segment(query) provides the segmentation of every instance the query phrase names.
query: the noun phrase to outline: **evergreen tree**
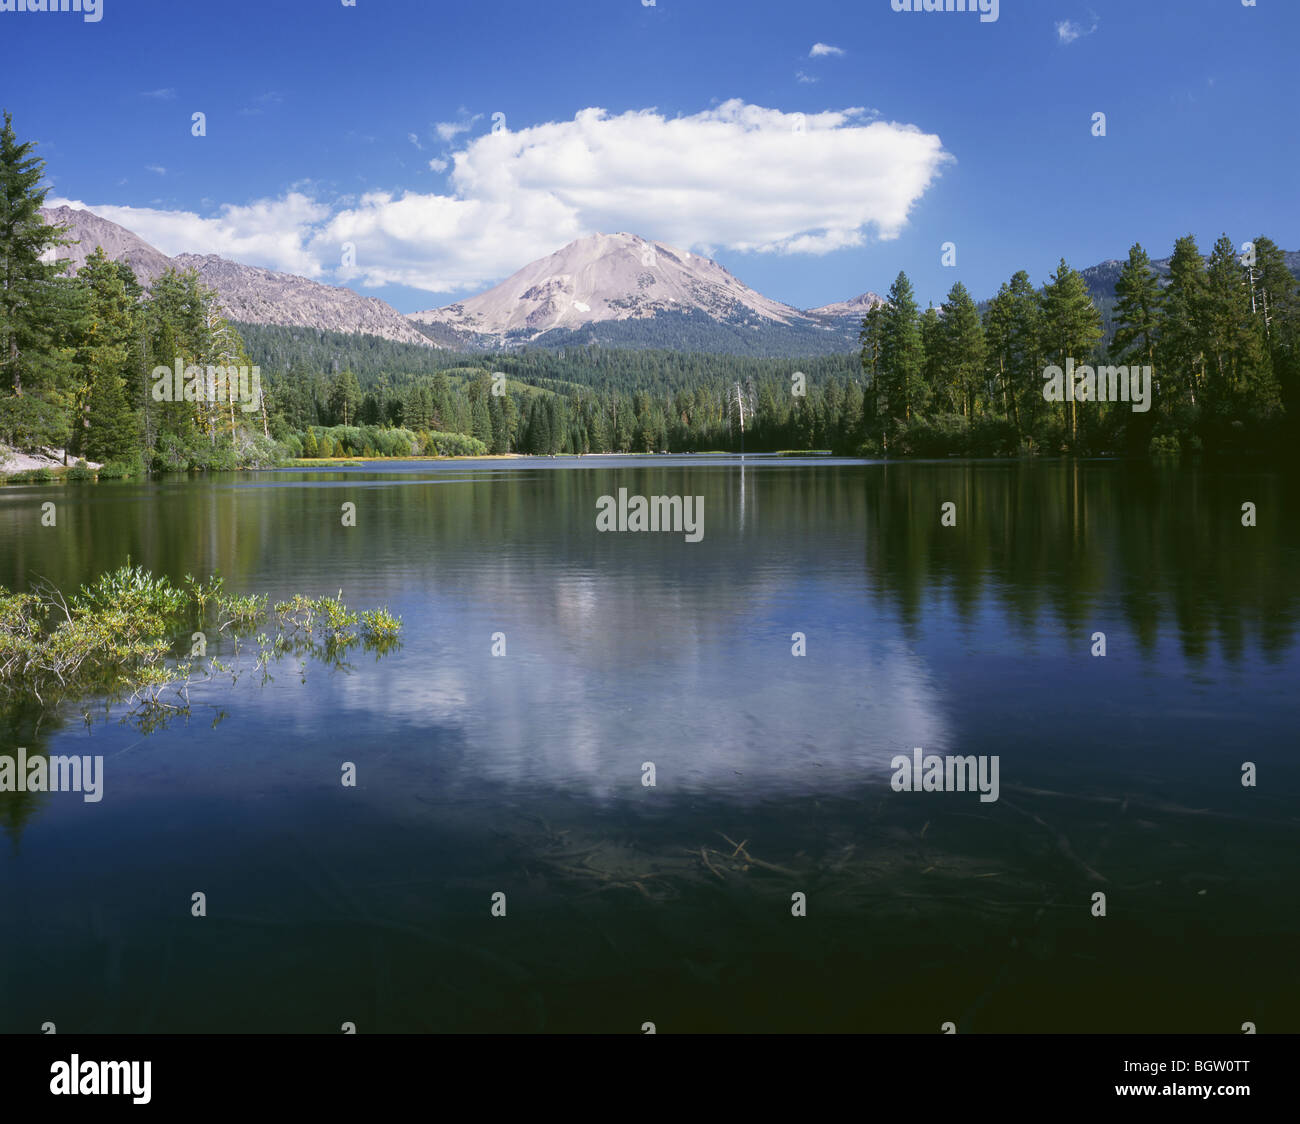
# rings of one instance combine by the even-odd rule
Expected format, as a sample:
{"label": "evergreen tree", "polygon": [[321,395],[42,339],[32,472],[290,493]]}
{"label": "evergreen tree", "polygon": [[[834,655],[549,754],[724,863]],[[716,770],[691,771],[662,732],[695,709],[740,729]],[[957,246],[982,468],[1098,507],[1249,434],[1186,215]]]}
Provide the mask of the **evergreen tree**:
{"label": "evergreen tree", "polygon": [[85,313],[81,343],[76,353],[83,380],[76,393],[79,419],[73,440],[77,453],[99,462],[129,458],[139,445],[137,417],[127,397],[128,382],[136,352],[138,308],[116,264],[108,260],[101,247],[96,249],[79,272],[77,279],[84,294]]}
{"label": "evergreen tree", "polygon": [[1300,284],[1287,266],[1283,253],[1271,239],[1261,236],[1254,239],[1256,262],[1250,273],[1252,313],[1263,325],[1265,340],[1274,376],[1277,380],[1283,408],[1290,422],[1294,436],[1300,436],[1296,426],[1300,421]]}
{"label": "evergreen tree", "polygon": [[[1101,318],[1081,275],[1072,269],[1061,259],[1057,270],[1045,287],[1042,298],[1043,334],[1047,352],[1055,364],[1064,369],[1070,358],[1077,364],[1085,364],[1091,359],[1095,348],[1103,335]],[[1067,404],[1069,438],[1072,449],[1077,439],[1077,403],[1071,395]]]}
{"label": "evergreen tree", "polygon": [[856,382],[850,382],[845,392],[838,441],[832,450],[840,455],[850,456],[858,452],[865,438],[863,411],[864,407],[864,395],[862,387]]}
{"label": "evergreen tree", "polygon": [[883,421],[889,431],[925,412],[929,404],[929,395],[924,379],[925,358],[917,306],[912,286],[905,273],[901,271],[890,288],[882,319],[879,362],[879,404]]}
{"label": "evergreen tree", "polygon": [[471,434],[490,448],[493,446],[493,428],[487,394],[478,394],[472,408]]}
{"label": "evergreen tree", "polygon": [[357,414],[357,419],[362,426],[379,426],[383,420],[383,412],[379,395],[374,390],[363,394],[361,404]]}
{"label": "evergreen tree", "polygon": [[529,452],[535,455],[550,455],[552,441],[550,412],[543,398],[539,397],[533,399],[529,430]]}
{"label": "evergreen tree", "polygon": [[861,347],[860,365],[866,378],[863,409],[863,434],[864,440],[869,429],[873,434],[876,430],[876,423],[881,411],[881,352],[884,334],[885,304],[876,304],[871,307],[865,316],[859,335]]}
{"label": "evergreen tree", "polygon": [[43,185],[45,162],[34,154],[34,142],[18,143],[10,113],[6,112],[0,134],[0,394],[33,395],[45,406],[5,403],[0,409],[25,418],[32,436],[42,442],[62,442],[67,437],[67,422],[59,410],[67,405],[75,373],[69,340],[77,328],[78,308],[74,288],[62,275],[67,265],[41,261],[47,249],[68,245],[63,228],[48,225],[39,214],[49,189]]}
{"label": "evergreen tree", "polygon": [[1003,414],[1013,419],[1019,433],[1018,406],[1011,384],[1011,373],[1013,368],[1011,344],[1013,310],[1009,286],[1004,281],[996,295],[987,305],[983,317],[984,334],[986,343],[986,365],[989,379],[996,387]]}
{"label": "evergreen tree", "polygon": [[435,377],[431,391],[432,421],[435,428],[444,432],[453,432],[453,421],[449,404],[450,398],[450,384],[446,374],[440,371]]}
{"label": "evergreen tree", "polygon": [[1148,254],[1139,243],[1135,243],[1116,283],[1116,303],[1114,312],[1115,332],[1111,350],[1123,363],[1155,366],[1160,321],[1164,302],[1158,279],[1151,265]]}
{"label": "evergreen tree", "polygon": [[631,451],[636,434],[637,425],[635,416],[630,403],[625,396],[619,396],[614,434],[615,451],[625,453]]}
{"label": "evergreen tree", "polygon": [[930,304],[920,318],[921,341],[924,358],[923,365],[923,380],[926,387],[931,405],[935,412],[955,412],[957,408],[955,388],[950,378],[942,346],[942,324],[939,311]]}
{"label": "evergreen tree", "polygon": [[1038,424],[1047,407],[1042,394],[1045,343],[1041,301],[1026,271],[1020,270],[1009,281],[1009,343],[1013,386],[1013,405],[1016,409],[1015,420],[1018,432],[1028,434],[1031,438],[1038,433]]}
{"label": "evergreen tree", "polygon": [[962,417],[973,418],[983,403],[983,382],[986,348],[983,328],[976,304],[963,284],[957,281],[948,293],[940,323],[938,347],[946,372],[945,381],[953,390]]}
{"label": "evergreen tree", "polygon": [[823,429],[819,443],[834,451],[840,445],[843,416],[844,396],[838,380],[832,376],[828,381],[821,397]]}
{"label": "evergreen tree", "polygon": [[609,426],[605,412],[601,408],[596,408],[591,411],[587,426],[589,446],[592,452],[607,452],[611,449]]}
{"label": "evergreen tree", "polygon": [[1217,421],[1266,420],[1278,411],[1280,398],[1266,345],[1263,321],[1252,313],[1250,293],[1246,275],[1231,239],[1225,233],[1216,242],[1206,268],[1201,333],[1205,348],[1208,404]]}
{"label": "evergreen tree", "polygon": [[1189,235],[1177,240],[1170,264],[1170,280],[1164,292],[1164,307],[1159,326],[1158,353],[1162,370],[1166,376],[1166,391],[1173,389],[1193,406],[1197,405],[1202,391],[1204,376],[1204,345],[1200,330],[1205,299],[1205,279],[1204,262],[1194,238]]}
{"label": "evergreen tree", "polygon": [[354,373],[349,369],[344,369],[335,379],[330,391],[329,404],[335,423],[346,426],[355,424],[355,419],[362,400],[361,388]]}

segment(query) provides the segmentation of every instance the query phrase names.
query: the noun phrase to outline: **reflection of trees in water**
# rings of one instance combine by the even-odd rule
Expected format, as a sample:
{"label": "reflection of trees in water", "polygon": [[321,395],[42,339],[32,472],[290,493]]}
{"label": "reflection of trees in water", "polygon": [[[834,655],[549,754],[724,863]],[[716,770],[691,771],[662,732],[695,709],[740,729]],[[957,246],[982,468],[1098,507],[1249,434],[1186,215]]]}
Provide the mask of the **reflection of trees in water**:
{"label": "reflection of trees in water", "polygon": [[[15,757],[17,747],[25,747],[29,760],[37,756],[48,756],[49,737],[64,724],[58,717],[48,714],[43,707],[29,700],[7,702],[0,709],[0,729],[7,731],[4,743],[0,744],[0,753]],[[25,825],[34,818],[49,795],[44,792],[25,792],[0,792],[0,823],[16,854]]]}
{"label": "reflection of trees in water", "polygon": [[[972,620],[981,601],[995,598],[1010,621],[1029,632],[1047,615],[1072,635],[1090,633],[1100,613],[1121,612],[1145,655],[1153,655],[1161,626],[1176,625],[1185,657],[1193,663],[1206,659],[1215,640],[1225,660],[1238,663],[1251,643],[1268,659],[1279,659],[1292,643],[1300,597],[1286,561],[1296,550],[1283,477],[1137,465],[1044,464],[887,465],[868,473],[865,501],[867,578],[877,595],[897,605],[905,627],[913,632],[938,591],[948,596],[964,620]],[[1259,526],[1243,528],[1241,504],[1248,500],[1258,505]],[[945,501],[957,504],[957,527],[941,527],[939,510]]]}

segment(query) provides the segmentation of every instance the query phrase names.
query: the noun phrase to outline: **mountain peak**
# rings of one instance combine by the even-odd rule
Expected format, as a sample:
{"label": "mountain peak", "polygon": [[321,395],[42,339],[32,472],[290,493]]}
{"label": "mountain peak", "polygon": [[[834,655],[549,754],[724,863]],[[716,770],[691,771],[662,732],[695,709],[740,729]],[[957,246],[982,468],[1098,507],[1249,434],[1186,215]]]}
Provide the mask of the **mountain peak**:
{"label": "mountain peak", "polygon": [[604,322],[646,320],[664,315],[703,316],[732,325],[751,327],[794,324],[804,315],[747,287],[714,261],[626,231],[609,234],[601,232],[581,237],[521,269],[484,293],[443,307],[414,314],[414,320],[452,333],[473,333],[487,345],[534,341],[549,331],[569,331]]}
{"label": "mountain peak", "polygon": [[834,317],[856,316],[860,319],[874,307],[887,303],[878,294],[869,291],[847,300],[833,303],[808,310],[809,316]]}

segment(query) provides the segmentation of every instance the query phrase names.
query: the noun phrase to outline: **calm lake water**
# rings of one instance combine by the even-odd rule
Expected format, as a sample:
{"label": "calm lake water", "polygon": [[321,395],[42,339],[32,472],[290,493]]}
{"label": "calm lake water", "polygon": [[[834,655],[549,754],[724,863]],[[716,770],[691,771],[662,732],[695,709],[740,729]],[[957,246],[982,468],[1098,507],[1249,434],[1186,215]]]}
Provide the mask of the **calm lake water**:
{"label": "calm lake water", "polygon": [[[104,755],[104,798],[0,793],[0,1032],[175,1032],[504,1031],[882,1031],[1186,1031],[1299,1031],[1300,837],[1300,501],[1294,479],[1265,470],[1080,463],[869,463],[823,459],[593,458],[423,463],[0,491],[0,584],[21,590],[40,577],[71,588],[131,559],[175,579],[220,573],[233,593],[336,595],[356,609],[385,604],[405,622],[400,648],[380,656],[355,648],[342,668],[305,658],[192,690],[192,713],[151,732],[92,703],[52,720],[0,714],[0,752]],[[999,758],[1000,795],[892,791],[891,758],[924,752]],[[703,496],[703,535],[597,532],[598,499],[628,494]],[[59,523],[41,527],[40,503],[53,500]],[[207,917],[190,916],[193,892],[207,894]],[[1242,527],[1244,502],[1257,504],[1258,527]],[[346,761],[357,765],[356,788],[339,783]],[[1255,763],[1258,785],[1242,787],[1243,762]],[[208,654],[232,658],[232,644],[213,639]],[[943,503],[955,503],[956,527],[941,526]],[[342,526],[342,504],[356,504],[356,527]]]}

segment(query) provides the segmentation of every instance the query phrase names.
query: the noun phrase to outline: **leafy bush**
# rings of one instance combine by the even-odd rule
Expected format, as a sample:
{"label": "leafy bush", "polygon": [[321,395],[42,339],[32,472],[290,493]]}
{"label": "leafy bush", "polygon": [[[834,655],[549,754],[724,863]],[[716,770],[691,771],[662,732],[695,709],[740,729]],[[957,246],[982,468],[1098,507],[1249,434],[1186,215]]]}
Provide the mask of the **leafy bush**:
{"label": "leafy bush", "polygon": [[332,427],[316,427],[308,430],[299,438],[303,457],[325,459],[331,457],[399,458],[411,456],[420,446],[420,438],[412,431],[400,428],[383,428],[376,426],[336,426]]}
{"label": "leafy bush", "polygon": [[201,441],[190,447],[187,468],[192,471],[232,471],[241,467],[241,460],[235,448],[221,443],[214,445]]}
{"label": "leafy bush", "polygon": [[228,433],[219,436],[215,445],[206,435],[196,433],[184,439],[172,433],[163,434],[153,453],[151,468],[153,472],[210,471],[225,471],[269,466],[281,463],[287,454],[284,446],[259,432],[242,429],[236,431],[233,441]]}
{"label": "leafy bush", "polygon": [[[219,606],[223,630],[250,627],[266,613],[266,596],[222,596],[219,576],[205,584],[187,575],[182,590],[138,567],[134,567],[128,564],[100,577],[69,600],[48,581],[38,582],[32,594],[14,594],[0,585],[0,705],[12,700],[50,710],[69,698],[82,699],[100,694],[110,701],[128,694],[139,700],[150,720],[168,712],[188,713],[188,686],[194,668],[190,660],[169,659],[181,615],[194,608],[200,623],[210,602]],[[340,667],[348,649],[360,643],[352,631],[359,617],[338,599],[296,597],[275,607],[281,630],[274,639],[258,636],[259,666],[290,652],[318,656]],[[382,609],[366,614],[366,648],[381,655],[396,645],[400,622]],[[162,702],[161,693],[173,685],[181,705]],[[309,635],[314,624],[325,634],[319,641]],[[213,661],[206,670],[232,670]]]}
{"label": "leafy bush", "polygon": [[187,574],[184,580],[184,587],[188,596],[196,609],[198,618],[202,619],[206,613],[209,602],[218,602],[225,580],[215,573],[206,583]]}
{"label": "leafy bush", "polygon": [[937,457],[951,454],[964,454],[968,448],[970,426],[966,418],[953,414],[943,414],[930,417],[916,419],[901,428],[894,442],[891,442],[891,453],[929,457]]}
{"label": "leafy bush", "polygon": [[1011,419],[998,415],[985,415],[976,419],[970,428],[969,453],[975,456],[1015,456],[1018,450],[1018,439],[1014,423]]}
{"label": "leafy bush", "polygon": [[189,450],[186,443],[178,435],[171,433],[164,433],[154,448],[150,467],[152,471],[162,473],[183,471],[189,466],[190,460]]}
{"label": "leafy bush", "polygon": [[69,482],[89,482],[95,480],[95,472],[88,467],[87,463],[84,459],[80,459],[76,463],[65,475],[65,479]]}
{"label": "leafy bush", "polygon": [[434,431],[427,434],[421,449],[422,455],[453,456],[484,456],[487,452],[487,446],[480,440],[468,435],[455,433],[446,433]]}
{"label": "leafy bush", "polygon": [[1149,453],[1153,458],[1164,457],[1178,457],[1181,453],[1181,447],[1178,437],[1172,433],[1152,436],[1149,446]]}
{"label": "leafy bush", "polygon": [[387,640],[395,638],[401,630],[401,620],[386,609],[381,608],[373,611],[364,611],[360,614],[362,636],[368,640]]}
{"label": "leafy bush", "polygon": [[341,600],[341,593],[339,599],[320,598],[315,605],[323,630],[327,637],[342,636],[349,634],[358,621],[357,614],[347,609]]}
{"label": "leafy bush", "polygon": [[91,585],[83,586],[72,602],[73,609],[90,612],[104,612],[117,609],[130,613],[146,614],[166,619],[183,613],[189,600],[185,592],[171,585],[166,577],[155,576],[141,566],[131,567],[129,558],[127,564],[115,571],[104,573]]}
{"label": "leafy bush", "polygon": [[230,626],[237,631],[245,631],[252,628],[265,614],[268,600],[266,595],[248,596],[222,595],[218,594],[215,599],[219,610],[220,627],[223,631]]}

